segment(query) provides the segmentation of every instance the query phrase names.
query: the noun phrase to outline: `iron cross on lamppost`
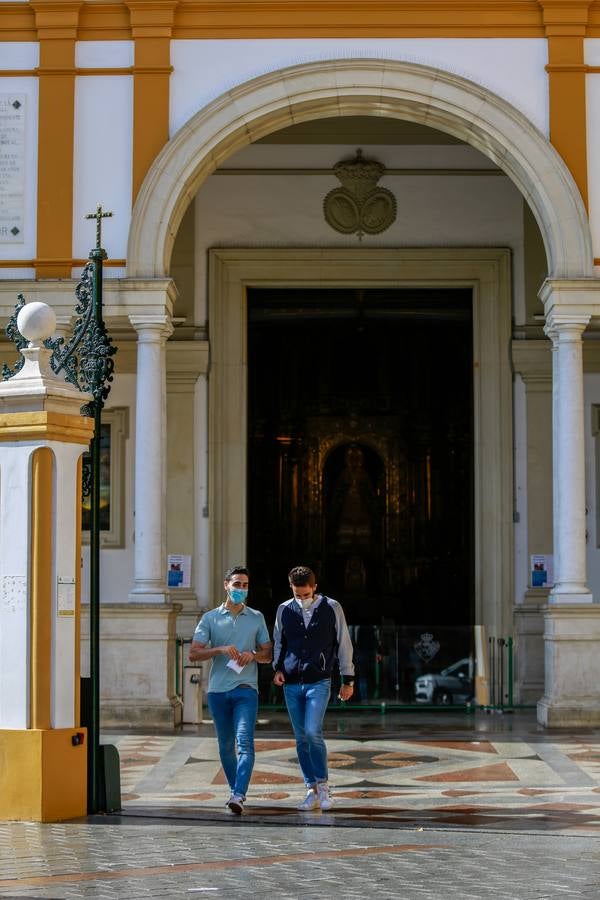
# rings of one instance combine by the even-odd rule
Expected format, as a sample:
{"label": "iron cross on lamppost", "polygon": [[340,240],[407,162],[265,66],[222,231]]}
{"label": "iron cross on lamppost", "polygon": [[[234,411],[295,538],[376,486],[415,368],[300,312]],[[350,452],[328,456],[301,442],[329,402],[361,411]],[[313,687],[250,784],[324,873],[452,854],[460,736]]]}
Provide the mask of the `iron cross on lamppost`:
{"label": "iron cross on lamppost", "polygon": [[[99,204],[95,213],[88,214],[84,217],[87,219],[96,219],[96,247],[94,248],[96,251],[101,250],[103,255],[102,259],[108,258],[107,257],[106,251],[104,251],[101,245],[101,222],[102,218],[114,216],[112,212],[106,212],[102,210],[102,206]],[[91,254],[95,251],[91,251],[90,256],[91,259]]]}

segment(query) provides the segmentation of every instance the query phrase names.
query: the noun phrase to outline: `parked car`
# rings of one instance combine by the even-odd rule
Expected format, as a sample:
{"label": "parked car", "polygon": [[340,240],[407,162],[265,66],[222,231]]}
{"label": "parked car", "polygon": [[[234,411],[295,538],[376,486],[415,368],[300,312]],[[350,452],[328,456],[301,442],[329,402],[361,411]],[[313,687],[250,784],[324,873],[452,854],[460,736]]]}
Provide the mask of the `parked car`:
{"label": "parked car", "polygon": [[474,659],[470,657],[460,660],[436,673],[425,674],[418,677],[415,681],[415,696],[416,702],[440,705],[464,704],[472,700],[474,693]]}

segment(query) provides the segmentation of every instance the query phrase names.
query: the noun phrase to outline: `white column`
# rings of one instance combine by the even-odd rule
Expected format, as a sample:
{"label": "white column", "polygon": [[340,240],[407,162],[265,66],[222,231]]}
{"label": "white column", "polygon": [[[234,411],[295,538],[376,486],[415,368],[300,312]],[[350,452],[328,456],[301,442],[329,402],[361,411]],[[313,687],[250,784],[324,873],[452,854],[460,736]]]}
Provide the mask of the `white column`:
{"label": "white column", "polygon": [[550,314],[546,330],[552,337],[554,346],[553,359],[553,446],[555,457],[553,462],[555,573],[555,584],[548,600],[552,603],[592,603],[592,595],[587,585],[586,564],[584,413],[583,384],[583,358],[582,335],[591,317],[586,315]]}
{"label": "white column", "polygon": [[166,380],[165,343],[172,331],[170,316],[157,315],[153,316],[130,316],[130,322],[137,332],[136,428],[134,494],[135,522],[134,569],[134,585],[129,599],[139,602],[168,602],[169,597],[166,582],[166,494],[165,471],[166,445]]}
{"label": "white column", "polygon": [[558,459],[558,434],[559,406],[558,402],[559,394],[559,370],[558,335],[553,329],[547,325],[545,330],[552,343],[552,420],[551,424],[552,434],[552,488],[553,508],[552,512],[553,532],[553,548],[555,579],[555,584],[557,580],[556,574],[560,568],[560,547],[556,535],[557,524],[560,520],[559,493],[557,485]]}

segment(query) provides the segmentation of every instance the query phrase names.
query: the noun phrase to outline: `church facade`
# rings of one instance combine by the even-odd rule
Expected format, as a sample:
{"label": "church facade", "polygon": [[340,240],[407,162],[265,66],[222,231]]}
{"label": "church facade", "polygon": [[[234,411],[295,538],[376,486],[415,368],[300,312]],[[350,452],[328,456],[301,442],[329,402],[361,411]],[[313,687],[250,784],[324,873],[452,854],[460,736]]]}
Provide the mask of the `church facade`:
{"label": "church facade", "polygon": [[269,616],[286,596],[286,571],[295,563],[315,566],[323,590],[343,601],[365,672],[362,697],[412,702],[416,677],[441,660],[448,666],[477,657],[480,687],[489,690],[489,638],[514,641],[514,700],[537,708],[542,724],[570,725],[600,721],[600,480],[600,170],[600,1],[580,0],[314,3],[168,0],[17,0],[0,4],[0,313],[7,322],[19,294],[53,305],[63,337],[73,328],[76,284],[95,235],[87,216],[100,204],[113,215],[103,221],[105,320],[119,352],[103,425],[102,690],[106,724],[173,724],[181,715],[178,661],[202,611],[222,601],[222,574],[230,564],[250,563],[252,602]]}

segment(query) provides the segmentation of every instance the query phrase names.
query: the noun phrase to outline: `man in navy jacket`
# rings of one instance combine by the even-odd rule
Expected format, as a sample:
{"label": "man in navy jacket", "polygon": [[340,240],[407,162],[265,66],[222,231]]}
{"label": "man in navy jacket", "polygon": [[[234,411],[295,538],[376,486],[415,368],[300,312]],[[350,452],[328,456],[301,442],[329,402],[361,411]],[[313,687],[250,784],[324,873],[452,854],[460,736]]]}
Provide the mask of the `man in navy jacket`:
{"label": "man in navy jacket", "polygon": [[278,607],[274,632],[274,685],[283,686],[286,704],[296,739],[298,757],[307,790],[306,798],[297,806],[301,811],[328,810],[332,805],[328,784],[327,750],[323,735],[323,721],[330,695],[332,674],[338,662],[342,681],[339,696],[342,701],[350,699],[354,688],[353,648],[342,608],[337,601],[318,593],[315,575],[310,568],[299,566],[291,570],[288,577],[293,597]]}

